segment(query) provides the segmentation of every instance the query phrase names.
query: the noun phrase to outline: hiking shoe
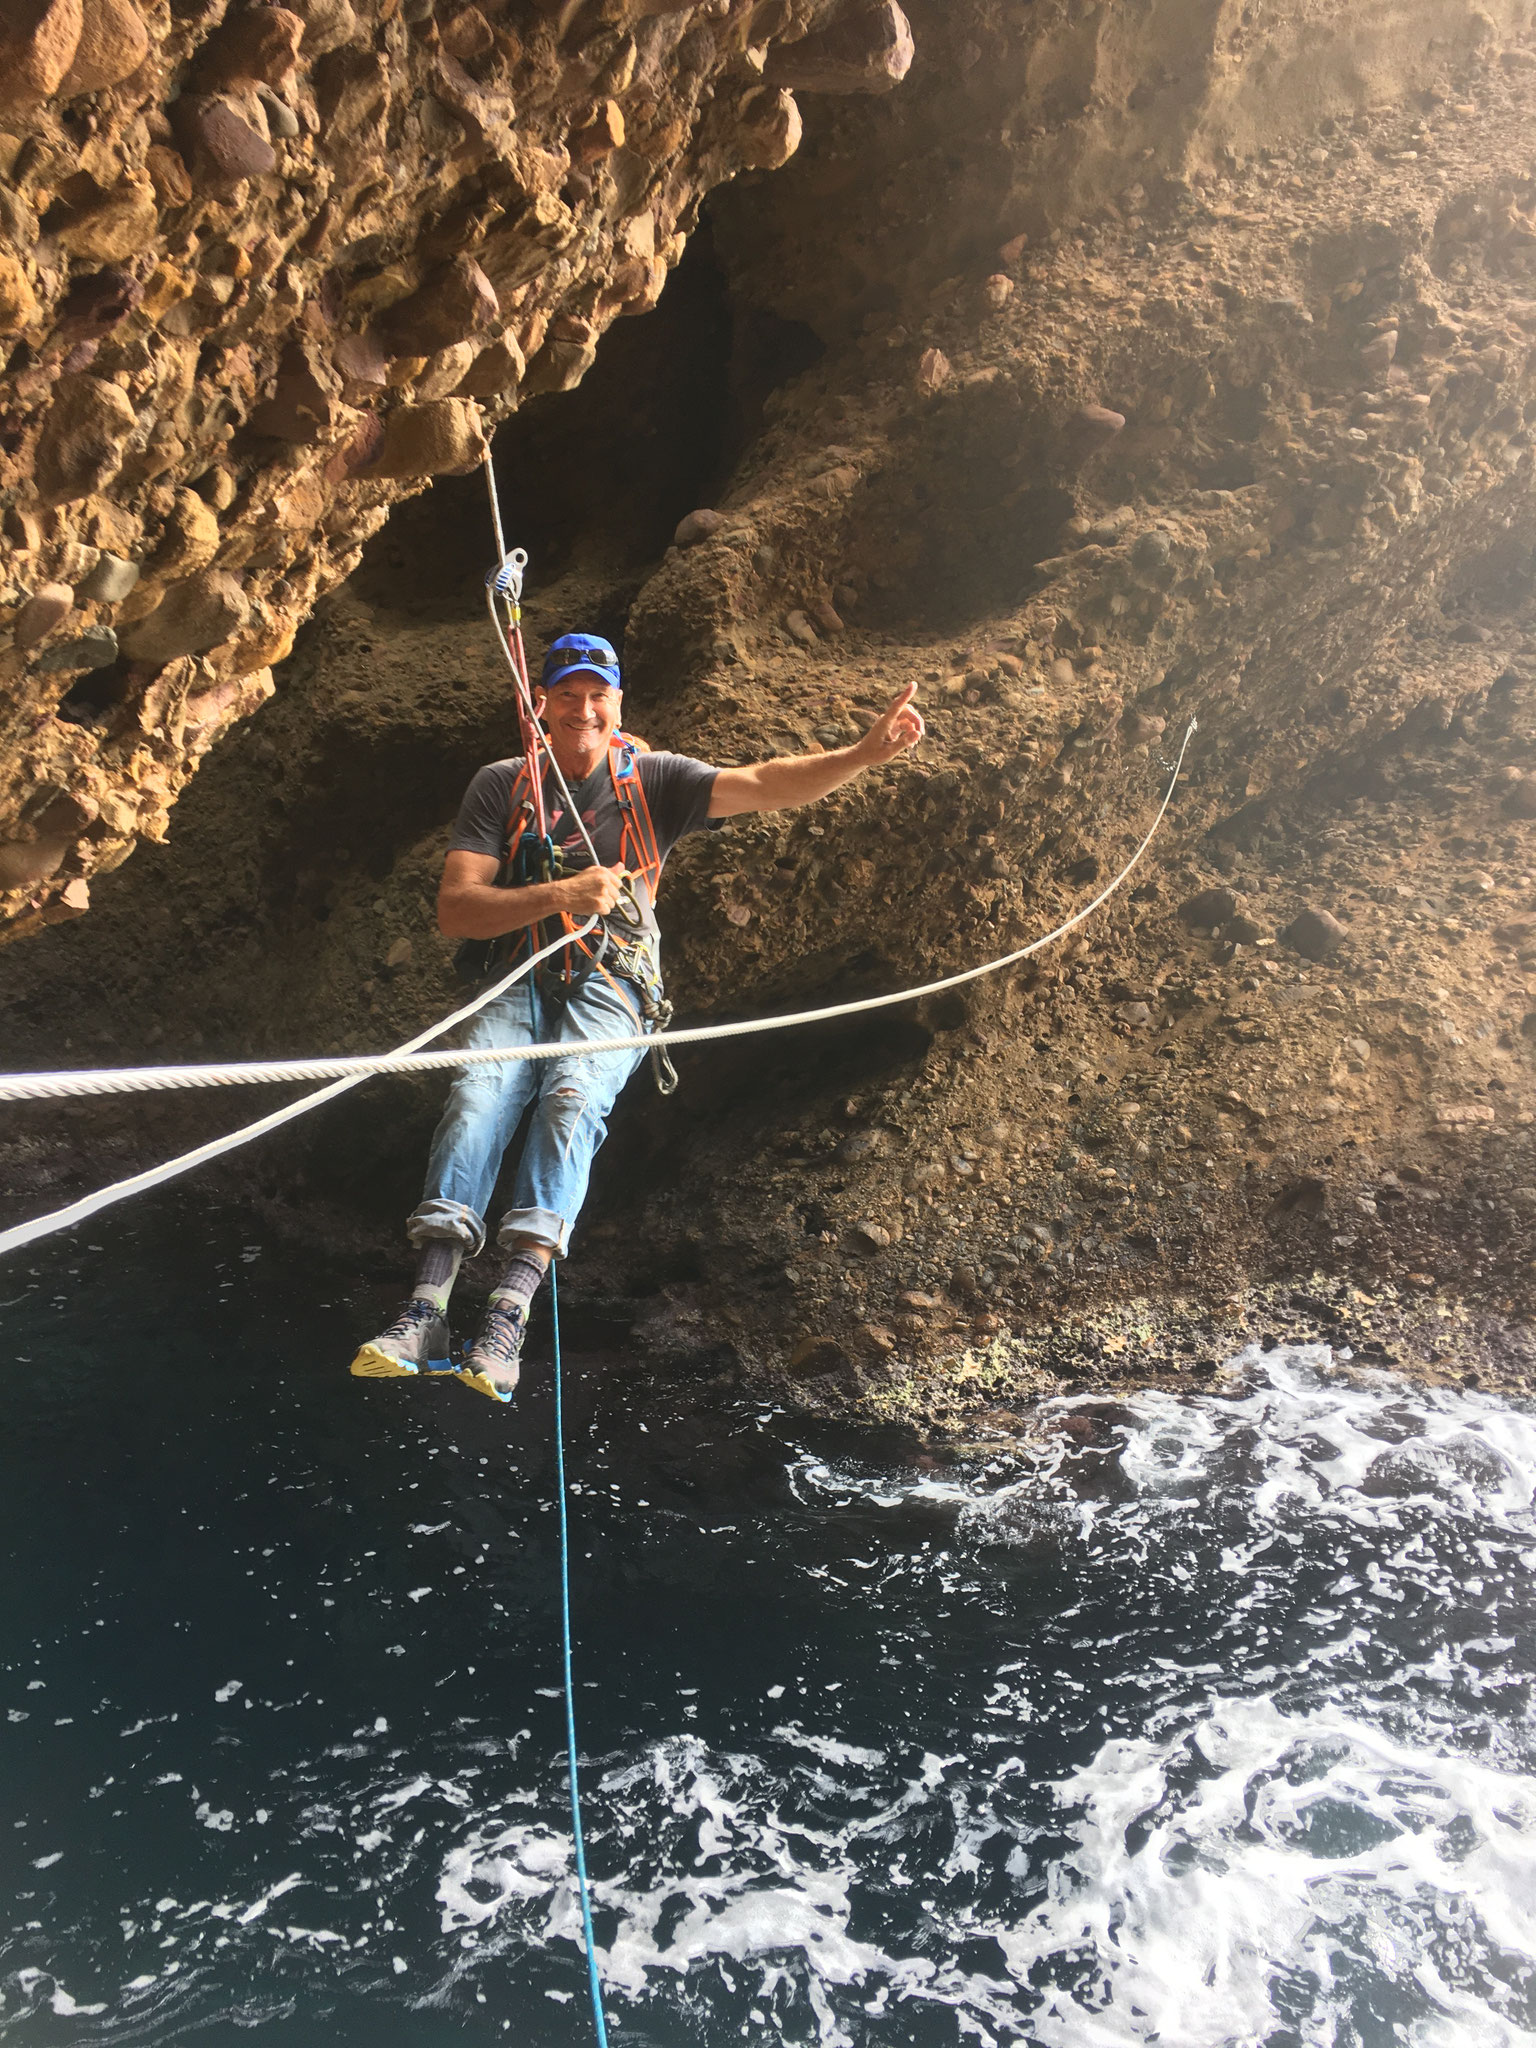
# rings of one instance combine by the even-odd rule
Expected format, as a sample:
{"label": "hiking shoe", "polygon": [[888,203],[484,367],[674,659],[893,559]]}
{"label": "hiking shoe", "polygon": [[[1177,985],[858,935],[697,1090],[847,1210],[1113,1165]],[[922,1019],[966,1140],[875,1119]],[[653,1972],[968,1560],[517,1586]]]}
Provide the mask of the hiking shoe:
{"label": "hiking shoe", "polygon": [[384,1331],[361,1347],[349,1366],[352,1376],[382,1378],[452,1372],[451,1338],[447,1323],[433,1301],[420,1296],[407,1301]]}
{"label": "hiking shoe", "polygon": [[527,1309],[494,1303],[487,1310],[480,1332],[468,1352],[457,1377],[467,1386],[500,1402],[513,1402],[520,1374],[520,1363],[527,1323]]}

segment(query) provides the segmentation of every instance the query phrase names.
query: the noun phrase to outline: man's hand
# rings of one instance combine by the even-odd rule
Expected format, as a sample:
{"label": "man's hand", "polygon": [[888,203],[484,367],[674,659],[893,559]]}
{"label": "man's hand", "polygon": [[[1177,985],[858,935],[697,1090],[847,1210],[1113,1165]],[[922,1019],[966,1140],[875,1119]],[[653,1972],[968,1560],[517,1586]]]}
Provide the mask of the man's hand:
{"label": "man's hand", "polygon": [[439,928],[447,937],[488,939],[541,923],[562,913],[579,919],[608,912],[618,904],[631,879],[623,868],[592,867],[556,881],[509,888],[496,886],[500,862],[489,856],[454,850],[446,856],[438,901]]}
{"label": "man's hand", "polygon": [[772,760],[745,768],[719,770],[715,778],[708,813],[712,819],[745,813],[789,809],[820,799],[866,770],[890,762],[925,736],[925,724],[914,704],[916,684],[905,686],[856,743],[832,752]]}
{"label": "man's hand", "polygon": [[858,742],[849,751],[869,765],[876,765],[890,760],[921,740],[925,734],[925,722],[913,703],[918,686],[914,683],[904,687]]}
{"label": "man's hand", "polygon": [[616,907],[624,893],[629,881],[628,872],[622,867],[613,868],[593,866],[563,879],[554,886],[561,891],[563,899],[561,907],[567,914],[580,917],[605,914]]}

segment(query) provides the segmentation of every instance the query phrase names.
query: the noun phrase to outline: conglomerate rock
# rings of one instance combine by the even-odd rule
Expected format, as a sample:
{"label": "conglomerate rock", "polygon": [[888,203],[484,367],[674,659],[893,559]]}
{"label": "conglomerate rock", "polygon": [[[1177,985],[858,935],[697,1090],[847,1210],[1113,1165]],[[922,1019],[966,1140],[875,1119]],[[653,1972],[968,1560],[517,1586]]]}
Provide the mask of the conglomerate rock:
{"label": "conglomerate rock", "polygon": [[[931,0],[908,8],[918,55],[900,93],[810,105],[795,162],[710,203],[728,315],[716,391],[669,291],[654,358],[611,336],[582,392],[511,422],[499,442],[534,556],[533,627],[623,631],[630,718],[649,739],[722,761],[846,743],[899,683],[916,682],[932,736],[920,753],[799,814],[748,820],[678,849],[663,897],[672,990],[689,1018],[734,1015],[920,982],[1022,945],[1090,900],[1144,833],[1192,715],[1186,778],[1152,858],[1105,912],[1011,976],[863,1027],[685,1059],[686,1090],[662,1112],[627,1102],[573,1265],[590,1286],[626,1295],[657,1352],[790,1367],[804,1388],[879,1390],[1101,1291],[1226,1297],[1248,1275],[1335,1268],[1408,1293],[1462,1283],[1528,1314],[1536,1268],[1536,871],[1529,733],[1536,712],[1535,239],[1529,10],[1434,7],[1090,10]],[[115,1057],[142,1056],[149,1015],[163,1056],[393,1044],[447,1005],[431,899],[449,810],[470,768],[510,745],[505,682],[480,609],[484,506],[446,482],[425,517],[405,507],[293,655],[284,692],[186,799],[184,836],[128,871],[110,908],[21,952],[12,1042],[33,1052],[88,989]],[[393,1117],[355,1115],[303,1158],[300,1199],[407,1206],[436,1090],[397,1090]],[[43,896],[70,876],[71,818],[61,811],[0,857],[0,876]],[[203,493],[181,489],[160,538],[185,582],[219,576]],[[46,650],[94,621],[72,579],[51,565],[27,629]],[[715,454],[684,478],[625,411],[640,390],[674,443],[715,408]],[[332,403],[301,340],[267,396],[305,418]],[[833,21],[766,57],[760,85],[839,60]],[[593,359],[586,329],[527,361],[550,391]],[[360,391],[388,372],[362,333],[338,370]],[[159,677],[164,716],[188,715],[192,653]],[[469,377],[392,409],[390,428],[472,390]],[[255,1169],[294,1199],[296,1160]],[[198,1113],[167,1105],[160,1142]]]}
{"label": "conglomerate rock", "polygon": [[[393,502],[476,460],[485,434],[526,395],[572,387],[613,319],[653,307],[706,192],[743,168],[782,164],[802,132],[792,92],[764,76],[776,49],[807,48],[811,89],[868,92],[897,84],[911,59],[911,37],[895,0],[358,0],[15,0],[0,29],[0,510],[7,548],[0,576],[0,870],[28,876],[0,890],[0,936],[13,937],[89,900],[83,881],[120,865],[140,839],[163,839],[171,805],[211,743],[263,700],[315,600],[347,575]],[[39,891],[36,860],[17,850],[50,838],[68,809],[76,832]]]}

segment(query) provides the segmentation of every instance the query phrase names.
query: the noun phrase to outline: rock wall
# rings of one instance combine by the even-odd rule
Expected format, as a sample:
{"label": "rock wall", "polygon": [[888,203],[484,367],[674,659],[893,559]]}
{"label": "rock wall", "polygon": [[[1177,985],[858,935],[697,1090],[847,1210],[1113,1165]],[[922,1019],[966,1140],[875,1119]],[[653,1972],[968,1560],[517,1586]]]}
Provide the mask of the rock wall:
{"label": "rock wall", "polygon": [[[1098,922],[1021,974],[879,1024],[685,1060],[686,1093],[663,1110],[635,1095],[607,1155],[576,1275],[621,1297],[659,1352],[794,1370],[815,1392],[890,1390],[1084,1301],[1186,1290],[1220,1302],[1250,1278],[1333,1268],[1380,1292],[1478,1288],[1501,1312],[1530,1313],[1535,1240],[1536,857],[1532,779],[1536,204],[1530,149],[1531,10],[1165,7],[1120,11],[936,1],[909,9],[918,54],[899,93],[813,106],[796,161],[710,202],[711,239],[653,317],[610,337],[582,388],[504,429],[498,458],[535,566],[536,633],[584,622],[625,635],[630,721],[655,741],[723,760],[843,742],[900,681],[917,680],[933,736],[921,755],[796,816],[742,822],[674,857],[664,904],[674,994],[697,1017],[901,985],[1017,946],[1092,895],[1144,831],[1189,717],[1200,717],[1187,780],[1153,864]],[[486,515],[475,482],[450,479],[395,519],[289,661],[284,689],[187,794],[176,838],[136,860],[92,919],[14,953],[6,1041],[36,1061],[64,1018],[84,1027],[69,1056],[138,1056],[151,1017],[161,1054],[390,1044],[446,1005],[446,953],[429,913],[447,817],[468,770],[509,745],[506,690],[479,616]],[[273,1192],[372,1220],[409,1205],[434,1091],[397,1090],[391,1115],[339,1114],[313,1148],[252,1165]],[[831,27],[765,61],[765,83],[826,83],[810,63],[852,62]],[[151,1150],[207,1110],[180,1102],[131,1133],[87,1115],[92,1144]],[[34,1118],[12,1154],[29,1171],[57,1158]]]}
{"label": "rock wall", "polygon": [[7,546],[0,600],[0,933],[10,938],[84,910],[91,876],[117,868],[141,839],[163,840],[171,806],[212,743],[272,694],[272,675],[317,599],[347,576],[391,506],[433,477],[475,464],[486,432],[524,399],[577,384],[612,320],[654,307],[706,191],[741,170],[785,162],[802,132],[792,86],[870,92],[899,82],[911,41],[894,0],[837,11],[832,0],[502,0],[458,6],[423,0],[254,0],[16,0],[0,38],[0,341],[0,508]]}

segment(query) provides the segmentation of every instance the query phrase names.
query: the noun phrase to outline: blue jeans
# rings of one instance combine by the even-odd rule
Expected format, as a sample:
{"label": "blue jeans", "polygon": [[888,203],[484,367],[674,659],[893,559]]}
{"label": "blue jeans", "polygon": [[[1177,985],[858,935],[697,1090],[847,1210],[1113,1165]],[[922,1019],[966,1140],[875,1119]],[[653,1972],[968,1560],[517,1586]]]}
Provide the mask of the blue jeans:
{"label": "blue jeans", "polygon": [[[562,1257],[586,1195],[592,1159],[607,1135],[607,1117],[617,1096],[645,1055],[641,1050],[469,1066],[458,1075],[432,1142],[423,1201],[408,1219],[408,1237],[417,1247],[430,1240],[458,1241],[474,1257],[486,1242],[485,1212],[507,1147],[528,1104],[536,1104],[514,1181],[512,1204],[501,1220],[497,1242],[505,1250],[515,1234],[548,1245]],[[475,1016],[464,1043],[477,1048],[635,1036],[641,1030],[637,1000],[628,984],[595,974],[563,1005],[542,998],[525,980]]]}

